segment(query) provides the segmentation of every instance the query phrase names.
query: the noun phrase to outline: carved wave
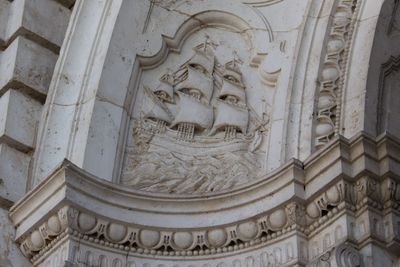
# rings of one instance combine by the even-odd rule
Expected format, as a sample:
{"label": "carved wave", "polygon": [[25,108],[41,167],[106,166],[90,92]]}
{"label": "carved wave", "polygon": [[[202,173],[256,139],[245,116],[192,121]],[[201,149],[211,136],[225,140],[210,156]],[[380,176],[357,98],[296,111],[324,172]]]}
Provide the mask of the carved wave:
{"label": "carved wave", "polygon": [[199,156],[191,156],[170,152],[148,152],[140,155],[130,155],[124,172],[122,176],[122,183],[144,191],[157,192],[187,194],[213,192],[229,190],[243,184],[251,181],[257,178],[260,167],[254,154],[246,152],[230,152],[217,155]]}

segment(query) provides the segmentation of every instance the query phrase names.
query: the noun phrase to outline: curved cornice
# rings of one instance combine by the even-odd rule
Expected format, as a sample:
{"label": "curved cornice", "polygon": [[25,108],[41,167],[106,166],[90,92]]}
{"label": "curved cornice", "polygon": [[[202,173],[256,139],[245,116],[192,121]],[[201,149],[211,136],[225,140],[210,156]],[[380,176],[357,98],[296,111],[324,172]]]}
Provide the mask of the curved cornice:
{"label": "curved cornice", "polygon": [[[211,254],[234,253],[242,249],[253,249],[259,245],[274,242],[282,236],[297,234],[313,237],[323,227],[346,210],[356,211],[369,204],[378,209],[387,208],[399,209],[400,194],[396,193],[400,185],[400,175],[395,171],[400,169],[400,140],[389,136],[382,136],[377,139],[361,135],[351,140],[337,138],[302,164],[297,161],[292,161],[264,179],[234,191],[205,196],[173,196],[142,192],[103,181],[84,172],[67,161],[52,175],[27,195],[11,209],[10,217],[17,228],[17,242],[21,244],[21,248],[28,257],[39,257],[38,251],[45,251],[51,247],[51,242],[55,242],[67,234],[92,242],[141,254],[168,256],[199,256]],[[164,255],[163,251],[167,245],[173,250]],[[392,188],[390,193],[384,190],[388,185]],[[384,191],[378,193],[381,187]]]}
{"label": "curved cornice", "polygon": [[[338,138],[334,140],[324,149],[317,152],[302,164],[295,160],[288,163],[266,177],[232,191],[194,196],[190,195],[171,195],[139,191],[132,188],[111,183],[97,178],[66,162],[56,171],[11,208],[11,215],[16,222],[21,222],[34,210],[38,209],[47,200],[63,190],[67,189],[62,197],[72,201],[81,199],[92,200],[104,207],[104,205],[117,209],[128,210],[131,214],[114,212],[121,215],[115,219],[130,221],[132,214],[137,218],[139,224],[158,223],[151,220],[152,216],[181,216],[191,218],[186,221],[182,221],[182,227],[203,227],[208,226],[207,221],[216,224],[223,224],[241,220],[258,215],[268,210],[273,210],[293,198],[305,201],[324,190],[325,184],[331,184],[340,177],[359,177],[366,169],[369,174],[382,175],[389,172],[394,165],[387,165],[386,161],[395,159],[395,154],[400,152],[400,146],[398,140],[389,136],[382,137],[377,141],[363,134],[349,141],[344,138]],[[376,163],[366,165],[363,158]],[[103,215],[113,217],[106,209]],[[162,225],[167,227],[168,221],[161,221]],[[85,201],[77,203],[85,208]],[[201,218],[207,212],[206,220]],[[399,164],[398,159],[391,164]],[[325,175],[329,170],[331,177]],[[376,153],[379,146],[380,154]],[[251,204],[251,211],[247,210]]]}
{"label": "curved cornice", "polygon": [[245,4],[248,4],[253,6],[256,7],[263,7],[273,5],[281,2],[284,0],[247,0],[242,2]]}
{"label": "curved cornice", "polygon": [[302,166],[298,161],[292,161],[264,179],[231,192],[227,192],[211,195],[196,196],[184,195],[177,196],[165,194],[143,192],[128,187],[115,184],[94,177],[68,162],[66,162],[51,176],[43,182],[34,190],[27,194],[24,199],[17,203],[13,210],[18,210],[19,215],[23,208],[33,209],[29,203],[42,203],[51,198],[59,198],[58,193],[70,201],[78,201],[80,206],[85,209],[91,209],[86,204],[91,205],[95,202],[98,207],[104,209],[103,215],[123,221],[134,221],[138,224],[149,225],[153,222],[155,226],[174,227],[174,222],[169,223],[167,217],[172,216],[183,216],[182,227],[186,228],[201,227],[206,227],[212,224],[226,224],[259,215],[266,209],[271,210],[285,203],[294,197],[302,198]]}

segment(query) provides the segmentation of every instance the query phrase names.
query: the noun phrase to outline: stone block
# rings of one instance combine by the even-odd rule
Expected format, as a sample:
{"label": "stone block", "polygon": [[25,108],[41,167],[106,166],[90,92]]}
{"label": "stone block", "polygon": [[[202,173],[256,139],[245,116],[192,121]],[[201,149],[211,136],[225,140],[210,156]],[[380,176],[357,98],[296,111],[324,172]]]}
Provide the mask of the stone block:
{"label": "stone block", "polygon": [[8,90],[0,99],[0,141],[6,142],[11,145],[23,151],[27,151],[34,147],[34,140],[36,128],[36,125],[40,115],[42,105],[38,102],[16,90]]}
{"label": "stone block", "polygon": [[66,7],[71,9],[75,3],[77,1],[75,0],[55,0],[57,1]]}
{"label": "stone block", "polygon": [[21,89],[23,89],[30,94],[36,95],[44,98],[47,92],[52,76],[57,58],[57,55],[49,50],[23,37],[18,37],[6,50],[2,52],[0,60],[0,71],[2,74],[0,77],[0,94],[5,92],[10,87]]}
{"label": "stone block", "polygon": [[[91,173],[103,179],[112,181],[114,165],[118,145],[121,123],[123,121],[123,117],[127,116],[124,110],[120,107],[107,102],[97,100],[94,109],[94,114],[92,118],[92,124],[97,126],[90,128],[84,163],[84,168]],[[110,124],[114,127],[109,127]]]}
{"label": "stone block", "polygon": [[29,37],[39,43],[53,50],[58,50],[63,41],[65,32],[68,25],[69,18],[71,11],[60,3],[52,0],[16,0],[11,4],[6,35],[6,39],[11,39],[17,35],[24,35]]}
{"label": "stone block", "polygon": [[10,4],[10,2],[6,0],[0,0],[0,48],[5,45],[5,36],[7,25],[8,16],[8,12]]}
{"label": "stone block", "polygon": [[0,266],[9,267],[9,266],[18,267],[23,267],[21,266],[27,267],[32,266],[30,262],[23,256],[18,247],[14,242],[15,234],[15,230],[10,221],[8,215],[8,211],[0,207],[0,262]]}
{"label": "stone block", "polygon": [[24,195],[26,191],[26,187],[30,157],[29,155],[10,147],[5,144],[0,144],[0,202],[2,198],[6,202],[16,202]]}

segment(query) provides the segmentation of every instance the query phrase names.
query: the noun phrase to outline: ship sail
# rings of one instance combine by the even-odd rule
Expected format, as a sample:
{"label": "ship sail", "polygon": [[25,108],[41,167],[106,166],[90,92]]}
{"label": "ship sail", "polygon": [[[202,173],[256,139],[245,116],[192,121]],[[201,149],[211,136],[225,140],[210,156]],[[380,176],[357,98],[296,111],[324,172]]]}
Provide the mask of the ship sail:
{"label": "ship sail", "polygon": [[235,57],[232,61],[230,61],[225,64],[225,68],[224,75],[223,74],[224,79],[229,80],[233,82],[238,84],[242,84],[242,76],[239,65],[240,64],[243,62],[241,61]]}
{"label": "ship sail", "polygon": [[195,90],[199,92],[201,96],[206,102],[207,103],[209,103],[212,97],[213,91],[213,80],[207,75],[190,66],[187,66],[187,78],[183,81],[176,85],[175,89],[178,91],[184,91],[185,89],[190,90]]}
{"label": "ship sail", "polygon": [[249,119],[249,112],[246,103],[246,97],[245,88],[242,82],[240,69],[238,65],[239,61],[235,58],[233,60],[225,64],[225,68],[222,81],[223,83],[216,104],[216,118],[210,134],[215,134],[216,132],[221,130],[225,132],[225,138],[234,138],[237,131],[239,131],[246,135]]}
{"label": "ship sail", "polygon": [[201,44],[193,49],[195,53],[193,57],[186,64],[210,75],[213,73],[214,65],[215,60],[213,50],[209,49],[209,45],[205,44]]}
{"label": "ship sail", "polygon": [[219,97],[221,99],[223,99],[228,96],[234,96],[236,99],[238,104],[246,105],[246,99],[245,88],[241,85],[233,82],[229,80],[223,79],[223,82]]}
{"label": "ship sail", "polygon": [[212,127],[214,114],[213,113],[213,107],[209,105],[206,105],[200,102],[196,99],[183,93],[179,92],[178,93],[180,99],[179,104],[179,109],[178,113],[175,118],[175,119],[172,123],[171,128],[179,124],[186,123],[193,124],[196,128],[203,129],[209,129]]}
{"label": "ship sail", "polygon": [[247,129],[249,117],[249,113],[247,108],[243,108],[226,102],[222,100],[217,100],[217,106],[216,117],[213,128],[210,134],[213,134],[219,130],[224,129],[227,127],[231,127],[235,128],[245,134],[247,133]]}
{"label": "ship sail", "polygon": [[163,75],[160,79],[160,83],[156,88],[152,90],[157,97],[164,101],[169,103],[173,103],[173,92],[174,94],[173,83],[174,83],[173,76],[168,73]]}
{"label": "ship sail", "polygon": [[144,111],[144,118],[146,119],[150,119],[156,121],[163,121],[169,124],[173,121],[173,116],[166,105],[151,91],[152,90],[144,86],[146,94],[148,97],[146,99],[147,103],[145,103],[144,107],[146,107]]}

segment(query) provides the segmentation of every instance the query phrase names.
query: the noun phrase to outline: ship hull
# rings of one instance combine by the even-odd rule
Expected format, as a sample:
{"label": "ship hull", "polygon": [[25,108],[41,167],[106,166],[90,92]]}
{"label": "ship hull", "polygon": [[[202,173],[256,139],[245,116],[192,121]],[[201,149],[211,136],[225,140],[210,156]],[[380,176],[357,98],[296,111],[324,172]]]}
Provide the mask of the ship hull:
{"label": "ship hull", "polygon": [[211,133],[213,134],[219,130],[227,126],[235,127],[235,128],[239,129],[242,133],[246,134],[248,125],[249,115],[247,108],[237,107],[220,100],[219,99],[217,107],[216,118]]}
{"label": "ship hull", "polygon": [[[149,151],[161,149],[160,147],[169,151],[190,155],[196,155],[196,156],[217,154],[226,152],[247,151],[250,144],[253,139],[252,136],[247,136],[242,134],[238,134],[237,137],[229,140],[224,140],[223,135],[211,136],[195,136],[193,140],[187,141],[183,141],[177,138],[178,131],[168,128],[162,134],[154,133],[147,133],[152,136],[151,143]],[[155,126],[155,122],[148,121],[149,126]],[[147,134],[144,131],[143,134]]]}
{"label": "ship hull", "polygon": [[208,129],[212,127],[214,116],[213,110],[212,106],[206,105],[201,103],[195,99],[182,93],[178,92],[179,98],[180,98],[179,103],[179,111],[175,118],[174,122],[173,122],[171,127],[174,127],[179,124],[184,123],[190,123],[196,125],[197,128],[204,129]]}

